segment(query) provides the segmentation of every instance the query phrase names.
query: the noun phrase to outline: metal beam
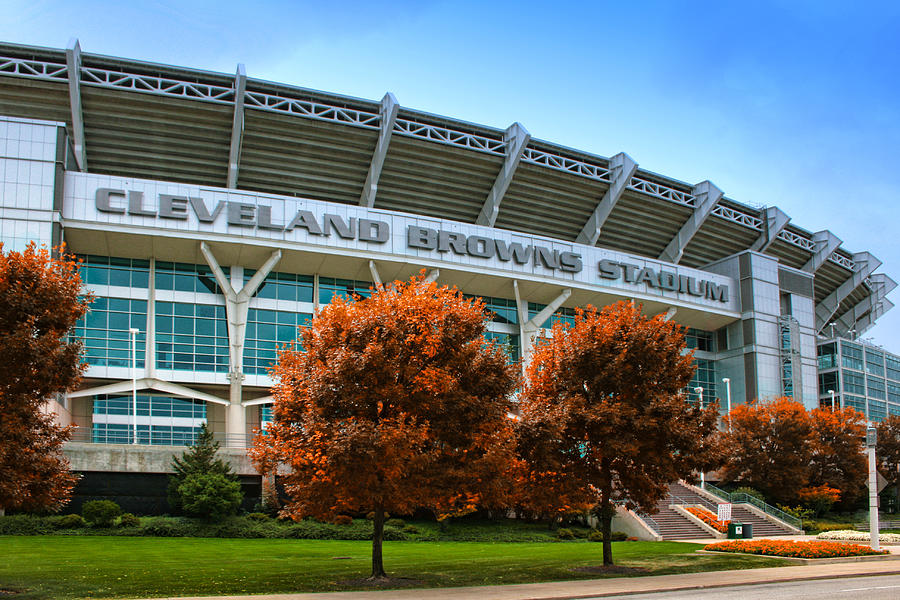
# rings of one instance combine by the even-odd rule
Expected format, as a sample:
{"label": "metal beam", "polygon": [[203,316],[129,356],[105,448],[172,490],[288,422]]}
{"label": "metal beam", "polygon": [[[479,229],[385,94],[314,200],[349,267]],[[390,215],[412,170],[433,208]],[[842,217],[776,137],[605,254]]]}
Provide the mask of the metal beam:
{"label": "metal beam", "polygon": [[862,334],[874,325],[876,320],[895,306],[893,302],[885,298],[873,307],[872,311],[860,319],[856,324],[856,329],[858,334]]}
{"label": "metal beam", "polygon": [[227,188],[236,189],[239,173],[239,167],[244,127],[244,103],[247,77],[244,64],[238,64],[235,77],[234,88],[234,111],[227,179]]}
{"label": "metal beam", "polygon": [[602,227],[633,177],[638,165],[630,156],[623,152],[610,158],[609,162],[610,174],[610,186],[579,233],[575,241],[582,244],[595,245],[600,235]]}
{"label": "metal beam", "polygon": [[370,208],[374,207],[379,179],[386,157],[399,109],[399,104],[393,94],[389,92],[382,98],[380,113],[380,128],[379,135],[371,161],[366,180],[360,198],[359,205]]}
{"label": "metal beam", "polygon": [[440,274],[439,269],[435,268],[428,273],[424,279],[424,283],[431,283],[435,282],[438,278]]}
{"label": "metal beam", "polygon": [[828,259],[832,254],[841,244],[842,240],[838,238],[831,232],[827,230],[823,230],[813,234],[812,239],[815,245],[815,249],[813,255],[802,268],[803,271],[814,274]]}
{"label": "metal beam", "polygon": [[[191,389],[176,383],[168,382],[155,378],[141,378],[136,380],[136,386],[138,390],[151,389],[164,392],[172,395],[220,404],[227,405],[228,401],[213,395]],[[131,392],[133,384],[132,380],[127,380],[95,387],[83,389],[67,393],[67,398],[74,398],[106,394],[113,394]]]}
{"label": "metal beam", "polygon": [[479,225],[493,227],[499,213],[500,205],[505,194],[511,182],[526,146],[531,138],[530,134],[520,123],[515,122],[505,131],[504,138],[506,151],[504,163],[484,204],[475,223]]}
{"label": "metal beam", "polygon": [[86,148],[80,87],[81,75],[81,52],[80,43],[77,38],[72,38],[69,43],[66,52],[67,73],[72,124],[72,131],[74,154],[78,169],[83,172],[87,172]]}
{"label": "metal beam", "polygon": [[692,193],[695,199],[694,210],[692,214],[660,255],[659,260],[675,264],[680,262],[686,247],[711,213],[716,204],[724,193],[716,186],[707,180],[694,186]]}
{"label": "metal beam", "polygon": [[790,221],[790,217],[777,207],[766,207],[762,216],[763,226],[763,231],[759,238],[751,245],[750,250],[761,252],[765,252],[768,248],[777,238],[779,234],[787,225]]}
{"label": "metal beam", "polygon": [[831,321],[842,301],[846,298],[883,263],[868,252],[853,254],[854,272],[828,296],[816,305],[816,331],[821,332]]}
{"label": "metal beam", "polygon": [[841,335],[845,335],[852,329],[860,331],[857,325],[860,321],[874,310],[886,297],[892,291],[897,287],[897,283],[885,274],[873,274],[869,279],[871,290],[871,294],[832,321],[836,326]]}

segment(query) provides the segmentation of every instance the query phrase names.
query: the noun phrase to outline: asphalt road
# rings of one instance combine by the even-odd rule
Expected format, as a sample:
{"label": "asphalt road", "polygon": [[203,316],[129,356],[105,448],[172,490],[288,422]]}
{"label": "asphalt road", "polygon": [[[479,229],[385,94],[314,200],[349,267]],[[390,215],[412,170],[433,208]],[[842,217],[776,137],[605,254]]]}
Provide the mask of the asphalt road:
{"label": "asphalt road", "polygon": [[643,594],[614,596],[606,596],[601,599],[618,598],[633,600],[779,600],[783,599],[798,600],[816,599],[839,600],[900,600],[900,575],[880,576],[858,577],[800,581],[752,585],[745,585]]}

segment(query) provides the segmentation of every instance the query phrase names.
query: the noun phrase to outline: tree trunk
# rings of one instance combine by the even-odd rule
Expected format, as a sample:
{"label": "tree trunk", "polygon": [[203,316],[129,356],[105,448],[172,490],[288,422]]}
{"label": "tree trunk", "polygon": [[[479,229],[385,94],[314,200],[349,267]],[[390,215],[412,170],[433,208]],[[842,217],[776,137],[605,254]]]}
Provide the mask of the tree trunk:
{"label": "tree trunk", "polygon": [[611,538],[612,529],[611,524],[614,511],[608,499],[603,499],[601,506],[601,530],[603,538],[603,566],[609,566],[613,565]]}
{"label": "tree trunk", "polygon": [[374,525],[372,552],[372,571],[370,579],[382,579],[387,577],[383,565],[382,547],[384,526],[384,509],[380,502],[375,508],[374,512],[373,527]]}

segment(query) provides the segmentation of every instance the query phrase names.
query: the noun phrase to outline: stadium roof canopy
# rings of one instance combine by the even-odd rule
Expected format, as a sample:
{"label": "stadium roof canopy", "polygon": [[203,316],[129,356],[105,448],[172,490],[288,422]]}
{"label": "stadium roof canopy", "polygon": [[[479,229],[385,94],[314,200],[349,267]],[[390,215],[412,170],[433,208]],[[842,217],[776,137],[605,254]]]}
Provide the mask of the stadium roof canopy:
{"label": "stadium roof canopy", "polygon": [[822,332],[834,322],[838,333],[862,332],[893,305],[885,296],[897,285],[886,275],[873,273],[882,263],[868,252],[849,252],[831,231],[811,232],[796,225],[777,207],[756,208],[728,198],[710,182],[690,184],[641,169],[625,153],[606,158],[532,138],[518,122],[502,130],[403,108],[390,93],[377,102],[248,78],[242,65],[231,75],[83,53],[75,40],[66,50],[0,44],[0,115],[66,122],[79,168],[88,172],[242,189],[372,207],[450,219],[585,243],[698,268],[749,248],[776,257],[782,264],[814,274],[817,328]]}

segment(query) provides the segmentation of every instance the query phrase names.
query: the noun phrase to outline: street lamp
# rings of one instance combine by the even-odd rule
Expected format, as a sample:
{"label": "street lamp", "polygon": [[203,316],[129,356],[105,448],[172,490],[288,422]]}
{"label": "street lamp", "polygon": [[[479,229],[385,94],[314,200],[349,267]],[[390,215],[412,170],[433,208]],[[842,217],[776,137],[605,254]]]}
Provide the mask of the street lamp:
{"label": "street lamp", "polygon": [[[723,378],[722,380],[726,387],[726,401],[727,403],[726,416],[730,416],[731,404],[731,392],[730,385],[731,381],[730,378]],[[731,431],[731,424],[729,419],[729,431]]]}
{"label": "street lamp", "polygon": [[138,444],[137,423],[137,403],[136,364],[136,338],[139,332],[138,328],[130,328],[129,332],[131,339],[131,364],[132,386],[133,435],[133,440],[132,444]]}
{"label": "street lamp", "polygon": [[702,387],[695,387],[694,391],[698,394],[700,407],[702,410],[703,406],[703,394],[704,388]]}
{"label": "street lamp", "polygon": [[[694,391],[698,394],[700,407],[702,411],[703,408],[703,387],[694,387]],[[700,479],[701,489],[705,489],[705,474],[701,468]]]}
{"label": "street lamp", "polygon": [[831,404],[832,412],[836,411],[835,410],[835,391],[833,390],[826,391],[830,394],[831,398]]}

